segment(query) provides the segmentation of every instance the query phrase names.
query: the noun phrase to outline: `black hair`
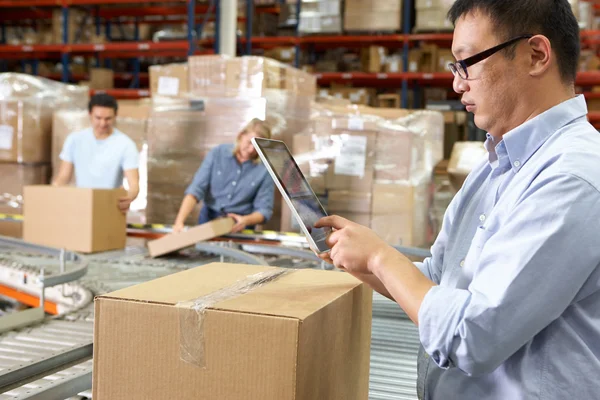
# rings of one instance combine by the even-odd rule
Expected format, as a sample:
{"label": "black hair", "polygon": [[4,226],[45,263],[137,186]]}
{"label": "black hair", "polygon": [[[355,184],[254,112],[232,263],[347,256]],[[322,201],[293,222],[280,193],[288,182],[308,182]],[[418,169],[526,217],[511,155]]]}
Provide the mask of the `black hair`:
{"label": "black hair", "polygon": [[90,100],[88,105],[88,109],[91,114],[93,107],[97,106],[99,107],[112,108],[117,115],[118,107],[118,103],[114,97],[105,93],[97,93],[92,96]]}
{"label": "black hair", "polygon": [[[489,17],[501,40],[505,41],[523,34],[540,34],[548,38],[555,53],[561,78],[566,83],[574,83],[576,77],[580,52],[580,40],[578,23],[567,0],[456,0],[448,13],[448,18],[455,26],[457,20],[466,14],[477,11]],[[515,56],[515,46],[510,46],[504,53],[509,59]]]}

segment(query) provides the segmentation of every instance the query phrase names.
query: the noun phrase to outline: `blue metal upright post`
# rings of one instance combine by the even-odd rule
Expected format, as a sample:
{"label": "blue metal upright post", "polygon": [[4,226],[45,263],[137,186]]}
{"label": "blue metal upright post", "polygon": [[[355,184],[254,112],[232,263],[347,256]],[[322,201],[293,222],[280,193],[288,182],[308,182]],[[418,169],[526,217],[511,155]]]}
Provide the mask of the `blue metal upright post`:
{"label": "blue metal upright post", "polygon": [[220,54],[220,23],[221,7],[220,0],[215,0],[215,18],[214,41],[214,52],[218,54],[219,52]]}
{"label": "blue metal upright post", "polygon": [[250,56],[252,51],[252,43],[253,23],[253,19],[254,7],[253,0],[246,0],[246,35],[245,33],[246,39],[246,47],[245,54]]}
{"label": "blue metal upright post", "polygon": [[[297,0],[296,7],[296,22],[297,20],[296,29],[296,38],[298,39],[300,36],[300,24],[301,4],[301,0]],[[300,50],[299,41],[297,41],[295,46],[295,50],[294,67],[299,68],[300,60]]]}
{"label": "blue metal upright post", "polygon": [[[410,34],[411,13],[412,7],[412,0],[404,0],[403,21],[403,32],[406,36]],[[408,83],[407,79],[403,79],[402,82],[401,105],[402,108],[408,108]],[[409,41],[405,38],[403,46],[403,72],[408,72],[409,50]]]}
{"label": "blue metal upright post", "polygon": [[38,75],[39,67],[39,60],[37,59],[33,59],[31,63],[32,68],[32,75],[36,76]]}
{"label": "blue metal upright post", "polygon": [[[111,29],[111,22],[108,18],[106,21],[105,34],[107,42],[112,40]],[[104,62],[104,67],[110,69],[112,68],[112,60],[107,58]]]}
{"label": "blue metal upright post", "polygon": [[[69,26],[68,21],[69,15],[69,11],[68,7],[64,6],[62,8],[62,15],[63,19],[62,23],[63,31],[63,44],[67,45],[69,41]],[[62,82],[68,82],[70,74],[69,73],[69,54],[64,51],[61,53],[62,71]]]}
{"label": "blue metal upright post", "polygon": [[[131,83],[132,88],[140,88],[140,60],[138,56],[132,60],[133,66],[133,79]],[[134,34],[134,39],[136,42],[139,41],[139,17],[135,17]]]}
{"label": "blue metal upright post", "polygon": [[195,0],[188,0],[187,5],[187,33],[188,47],[188,51],[187,55],[190,56],[194,54],[196,49],[195,26],[195,17],[196,19],[195,10]]}
{"label": "blue metal upright post", "polygon": [[[101,32],[101,23],[100,10],[99,6],[95,6],[95,31],[97,36],[100,36]],[[95,65],[98,69],[100,66],[100,60],[99,55],[96,51],[95,56],[96,54],[96,60]]]}

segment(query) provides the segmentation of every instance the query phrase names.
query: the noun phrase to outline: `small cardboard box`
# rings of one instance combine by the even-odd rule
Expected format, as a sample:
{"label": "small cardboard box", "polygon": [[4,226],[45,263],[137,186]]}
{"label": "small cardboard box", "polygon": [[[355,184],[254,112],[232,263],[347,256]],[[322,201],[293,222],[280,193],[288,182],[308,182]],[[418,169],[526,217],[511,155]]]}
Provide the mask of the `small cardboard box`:
{"label": "small cardboard box", "polygon": [[453,147],[447,170],[451,185],[456,193],[462,186],[468,175],[477,164],[483,161],[486,150],[482,142],[470,142],[467,141],[463,142],[456,142]]}
{"label": "small cardboard box", "polygon": [[86,253],[90,253],[124,248],[126,239],[126,217],[118,208],[118,199],[126,195],[124,189],[93,189],[69,187],[56,187],[45,185],[24,186],[24,215],[23,236],[24,240],[37,244]]}
{"label": "small cardboard box", "polygon": [[172,63],[174,64],[158,65],[152,66],[149,68],[151,93],[153,96],[157,95],[161,96],[180,97],[185,95],[189,91],[188,78],[188,63]]}
{"label": "small cardboard box", "polygon": [[170,253],[193,245],[199,242],[205,241],[231,232],[234,222],[232,218],[221,218],[192,228],[186,231],[167,235],[161,238],[148,242],[148,247],[151,257],[156,257]]}
{"label": "small cardboard box", "polygon": [[[167,399],[190,400],[307,400],[326,399],[367,400],[368,393],[372,300],[372,290],[348,274],[334,271],[292,270],[259,266],[213,263],[97,297],[95,303],[93,387],[93,400],[162,400]],[[191,308],[195,304],[210,304],[201,313]]]}
{"label": "small cardboard box", "polygon": [[106,89],[110,89],[114,88],[114,72],[112,69],[100,68],[91,68],[90,71],[90,89],[100,89],[98,90]]}

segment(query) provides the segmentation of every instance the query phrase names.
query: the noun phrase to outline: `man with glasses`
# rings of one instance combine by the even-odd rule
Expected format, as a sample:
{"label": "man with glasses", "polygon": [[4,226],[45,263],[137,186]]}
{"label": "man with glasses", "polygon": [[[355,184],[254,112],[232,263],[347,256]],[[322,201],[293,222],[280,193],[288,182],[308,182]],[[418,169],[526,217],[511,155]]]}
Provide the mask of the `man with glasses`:
{"label": "man with glasses", "polygon": [[600,389],[600,192],[600,134],[587,122],[585,98],[575,95],[574,85],[580,48],[578,26],[567,0],[456,0],[448,15],[455,26],[452,50],[458,61],[449,65],[454,75],[454,86],[478,127],[488,132],[485,144],[488,154],[469,175],[445,214],[442,230],[431,249],[432,257],[415,264],[386,244],[370,230],[334,215],[317,224],[336,228],[327,241],[332,250],[326,260],[371,285],[376,290],[397,302],[418,326],[422,347],[419,358],[417,389],[420,399],[535,399],[554,400],[599,398]]}

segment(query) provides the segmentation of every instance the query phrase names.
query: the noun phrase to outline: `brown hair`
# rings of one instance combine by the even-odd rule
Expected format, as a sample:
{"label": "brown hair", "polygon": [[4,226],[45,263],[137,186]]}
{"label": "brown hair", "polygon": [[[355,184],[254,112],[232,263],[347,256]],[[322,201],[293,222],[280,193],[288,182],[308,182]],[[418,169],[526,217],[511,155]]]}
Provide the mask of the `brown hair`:
{"label": "brown hair", "polygon": [[[242,131],[238,134],[233,152],[234,155],[238,153],[239,149],[239,140],[241,136],[247,133],[252,132],[256,134],[262,138],[269,139],[271,138],[271,131],[269,127],[266,122],[258,118],[253,118],[242,130]],[[255,159],[258,160],[258,155]]]}

